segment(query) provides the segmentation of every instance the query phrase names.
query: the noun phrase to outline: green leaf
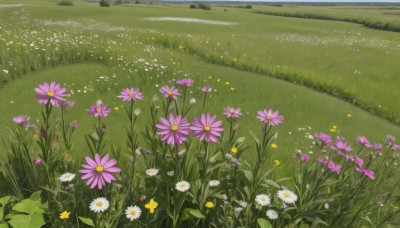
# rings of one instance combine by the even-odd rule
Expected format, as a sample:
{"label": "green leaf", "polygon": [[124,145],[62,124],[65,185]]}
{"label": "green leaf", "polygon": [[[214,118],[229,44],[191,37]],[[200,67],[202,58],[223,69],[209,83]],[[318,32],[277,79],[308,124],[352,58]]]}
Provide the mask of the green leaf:
{"label": "green leaf", "polygon": [[12,208],[14,211],[23,212],[28,214],[32,214],[36,212],[36,211],[40,211],[44,213],[44,212],[41,208],[40,210],[41,203],[37,201],[34,201],[28,198],[29,199],[26,199],[17,204]]}
{"label": "green leaf", "polygon": [[0,228],[9,228],[9,226],[5,223],[0,223]]}
{"label": "green leaf", "polygon": [[40,203],[41,199],[41,191],[36,191],[38,192],[34,192],[31,196],[30,199],[34,201],[39,201]]}
{"label": "green leaf", "polygon": [[92,219],[88,218],[80,217],[78,217],[80,221],[81,221],[85,224],[92,227],[95,227]]}
{"label": "green leaf", "polygon": [[266,183],[268,185],[273,186],[279,189],[280,187],[275,181],[268,179],[263,181],[265,182],[263,183]]}
{"label": "green leaf", "polygon": [[267,220],[262,218],[259,218],[257,221],[260,228],[272,228],[272,227],[271,223]]}
{"label": "green leaf", "polygon": [[245,141],[245,137],[241,137],[237,139],[236,142],[236,143],[240,144],[238,143],[241,143]]}
{"label": "green leaf", "polygon": [[41,213],[34,213],[33,215],[13,214],[10,216],[11,220],[10,219],[9,224],[13,227],[18,227],[35,228],[39,228],[46,224]]}
{"label": "green leaf", "polygon": [[251,171],[249,170],[242,170],[242,171],[244,174],[246,178],[249,182],[252,182],[253,178],[253,175]]}
{"label": "green leaf", "polygon": [[190,210],[189,213],[193,216],[199,219],[205,219],[206,217],[197,209],[193,210]]}

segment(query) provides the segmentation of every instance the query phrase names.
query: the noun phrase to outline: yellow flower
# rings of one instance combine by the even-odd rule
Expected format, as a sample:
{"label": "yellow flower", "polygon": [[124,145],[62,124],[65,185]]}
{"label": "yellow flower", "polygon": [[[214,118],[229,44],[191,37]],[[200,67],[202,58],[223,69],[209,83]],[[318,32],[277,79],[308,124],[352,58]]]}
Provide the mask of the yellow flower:
{"label": "yellow flower", "polygon": [[114,107],[114,110],[117,111],[119,110],[119,107]]}
{"label": "yellow flower", "polygon": [[348,113],[350,114],[347,114],[347,117],[350,118],[352,117],[352,114]]}
{"label": "yellow flower", "polygon": [[226,80],[225,84],[228,85],[231,83],[227,81]]}
{"label": "yellow flower", "polygon": [[215,207],[214,203],[210,201],[208,201],[207,203],[206,201],[205,207],[207,208],[211,208]]}
{"label": "yellow flower", "polygon": [[9,103],[14,104],[14,101],[12,100],[9,101],[11,102]]}
{"label": "yellow flower", "polygon": [[237,90],[233,87],[232,87],[228,90],[230,91],[234,91]]}
{"label": "yellow flower", "polygon": [[274,143],[272,145],[271,143],[271,148],[275,148],[274,149],[278,147],[278,145]]}
{"label": "yellow flower", "polygon": [[184,44],[180,44],[179,47],[179,49],[184,49],[185,48]]}
{"label": "yellow flower", "polygon": [[217,82],[220,82],[221,80],[222,79],[217,79]]}
{"label": "yellow flower", "polygon": [[234,57],[233,62],[236,62],[238,60],[235,58]]}
{"label": "yellow flower", "polygon": [[151,214],[154,213],[155,209],[156,208],[158,207],[158,203],[152,199],[151,199],[149,203],[145,205],[145,208],[149,209]]}
{"label": "yellow flower", "polygon": [[212,79],[212,76],[208,76],[208,79]]}
{"label": "yellow flower", "polygon": [[337,126],[335,125],[333,125],[329,131],[332,132],[336,132]]}
{"label": "yellow flower", "polygon": [[62,220],[67,219],[68,219],[71,212],[70,212],[65,211],[60,214],[60,219],[64,219]]}
{"label": "yellow flower", "polygon": [[280,161],[278,160],[274,160],[274,166],[276,167],[280,166]]}
{"label": "yellow flower", "polygon": [[237,153],[238,152],[238,148],[234,146],[235,147],[232,147],[230,151],[233,153]]}

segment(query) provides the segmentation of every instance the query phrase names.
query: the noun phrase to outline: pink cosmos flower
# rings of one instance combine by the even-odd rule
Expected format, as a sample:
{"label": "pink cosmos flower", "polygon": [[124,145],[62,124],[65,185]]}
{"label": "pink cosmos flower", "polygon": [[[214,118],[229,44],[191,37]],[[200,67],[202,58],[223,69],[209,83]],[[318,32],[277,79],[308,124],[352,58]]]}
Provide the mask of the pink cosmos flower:
{"label": "pink cosmos flower", "polygon": [[372,148],[373,146],[366,137],[362,136],[358,136],[357,139],[358,142],[364,146],[368,148]]}
{"label": "pink cosmos flower", "polygon": [[375,178],[374,173],[374,171],[366,169],[360,168],[357,167],[356,170],[361,173],[362,173],[368,177],[372,180],[376,179]]}
{"label": "pink cosmos flower", "polygon": [[242,115],[241,110],[241,108],[236,108],[228,106],[224,108],[224,110],[223,115],[224,115],[228,118],[237,118],[241,116]]}
{"label": "pink cosmos flower", "polygon": [[201,118],[194,117],[194,119],[193,126],[189,128],[194,131],[193,137],[198,137],[200,141],[213,142],[217,142],[217,138],[221,136],[220,132],[224,131],[222,127],[221,129],[222,121],[215,121],[216,119],[216,115],[215,115],[211,117],[209,113],[205,114],[201,114]]}
{"label": "pink cosmos flower", "polygon": [[176,82],[177,84],[185,86],[193,86],[194,82],[192,79],[177,79]]}
{"label": "pink cosmos flower", "polygon": [[364,164],[364,160],[356,155],[351,155],[347,156],[346,154],[346,160],[350,159],[350,160],[355,162],[355,163],[358,167],[362,167]]}
{"label": "pink cosmos flower", "polygon": [[381,151],[382,147],[382,144],[374,144],[374,148],[376,152],[377,150],[377,152]]}
{"label": "pink cosmos flower", "polygon": [[117,173],[121,171],[121,169],[113,166],[116,165],[117,161],[116,159],[109,160],[109,155],[107,154],[101,159],[99,154],[95,154],[94,160],[89,157],[85,157],[87,164],[82,164],[83,169],[79,170],[80,173],[84,174],[82,177],[82,181],[87,179],[87,185],[91,185],[90,186],[92,190],[96,185],[100,190],[106,183],[110,183],[116,179],[112,173]]}
{"label": "pink cosmos flower", "polygon": [[30,118],[28,115],[23,116],[19,115],[20,116],[13,117],[12,120],[14,123],[21,125],[30,123],[29,122]]}
{"label": "pink cosmos flower", "polygon": [[279,111],[274,111],[271,109],[267,109],[269,110],[264,109],[263,111],[259,111],[257,112],[258,114],[257,118],[261,121],[271,126],[275,126],[283,122],[283,116],[279,115]]}
{"label": "pink cosmos flower", "polygon": [[320,132],[315,134],[316,139],[322,143],[324,145],[331,145],[332,141],[333,143],[331,136],[328,135],[324,133]]}
{"label": "pink cosmos flower", "polygon": [[325,160],[324,158],[320,157],[318,158],[317,159],[318,162],[323,164],[333,172],[337,172],[335,173],[339,174],[341,170],[341,165],[337,164],[336,164],[332,161]]}
{"label": "pink cosmos flower", "polygon": [[87,113],[97,118],[98,117],[107,117],[109,112],[111,111],[108,107],[108,106],[101,103],[102,102],[97,102],[97,103],[92,105],[89,109]]}
{"label": "pink cosmos flower", "polygon": [[393,148],[396,150],[400,150],[400,145],[395,144],[394,146],[393,144]]}
{"label": "pink cosmos flower", "polygon": [[70,122],[70,126],[74,129],[77,129],[78,127],[78,122],[75,120],[74,120]]}
{"label": "pink cosmos flower", "polygon": [[203,87],[202,90],[203,93],[207,93],[211,92],[212,89],[211,86],[207,85]]}
{"label": "pink cosmos flower", "polygon": [[59,102],[64,101],[64,96],[66,96],[67,89],[60,86],[61,85],[55,82],[51,82],[49,85],[46,81],[43,85],[39,85],[38,88],[35,88],[36,94],[37,92],[36,98],[39,99],[39,103],[46,104],[50,101],[52,105],[57,107],[61,105],[60,104]]}
{"label": "pink cosmos flower", "polygon": [[168,87],[170,86],[165,86],[159,89],[161,90],[159,90],[166,98],[171,97],[175,100],[179,97],[177,96],[181,96],[181,95],[178,89],[174,88],[174,86]]}
{"label": "pink cosmos flower", "polygon": [[307,154],[306,153],[303,157],[298,153],[294,153],[293,157],[297,159],[301,162],[306,163],[310,160],[310,156]]}
{"label": "pink cosmos flower", "polygon": [[345,142],[344,138],[340,137],[338,137],[336,141],[336,144],[332,146],[332,149],[337,150],[339,151],[337,152],[348,152],[352,150],[352,147]]}
{"label": "pink cosmos flower", "polygon": [[189,128],[190,125],[186,118],[182,118],[182,115],[179,115],[175,118],[172,113],[170,113],[169,120],[165,119],[166,118],[161,117],[161,123],[155,125],[158,129],[157,134],[161,136],[161,141],[165,141],[168,143],[166,144],[175,145],[181,145],[183,141],[187,141],[187,137],[189,134],[190,129]]}
{"label": "pink cosmos flower", "polygon": [[122,101],[134,101],[141,100],[143,99],[143,95],[138,88],[126,88],[121,91],[121,95],[117,97],[122,99]]}

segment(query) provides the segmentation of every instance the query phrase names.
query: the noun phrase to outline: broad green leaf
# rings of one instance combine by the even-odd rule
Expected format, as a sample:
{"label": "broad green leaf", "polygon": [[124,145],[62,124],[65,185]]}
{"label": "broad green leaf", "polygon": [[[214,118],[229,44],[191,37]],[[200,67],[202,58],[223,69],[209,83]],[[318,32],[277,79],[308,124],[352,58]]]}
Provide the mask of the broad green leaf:
{"label": "broad green leaf", "polygon": [[40,202],[41,200],[41,191],[36,191],[38,192],[35,192],[32,194],[30,198],[31,200]]}
{"label": "broad green leaf", "polygon": [[96,227],[95,226],[92,219],[88,218],[80,217],[78,217],[80,221],[81,221],[85,224],[92,227]]}
{"label": "broad green leaf", "polygon": [[241,143],[245,141],[245,137],[241,137],[236,140],[237,143]]}
{"label": "broad green leaf", "polygon": [[41,203],[37,201],[34,201],[28,198],[15,205],[12,209],[15,211],[22,212],[30,214],[32,214],[36,212],[44,213],[44,210],[40,209],[41,205]]}
{"label": "broad green leaf", "polygon": [[253,178],[253,175],[251,171],[249,170],[242,170],[246,178],[249,182],[252,182]]}
{"label": "broad green leaf", "polygon": [[206,217],[197,209],[195,210],[190,210],[189,213],[193,216],[200,219],[205,219]]}
{"label": "broad green leaf", "polygon": [[267,220],[262,218],[259,218],[257,221],[260,228],[272,228],[272,227],[271,223]]}
{"label": "broad green leaf", "polygon": [[275,181],[268,179],[263,181],[265,182],[263,183],[266,183],[268,185],[273,186],[279,189],[280,187]]}
{"label": "broad green leaf", "polygon": [[11,221],[10,219],[9,224],[13,227],[18,228],[16,227],[33,228],[39,228],[46,224],[43,218],[43,215],[39,213],[36,213],[33,215],[14,214],[11,216]]}
{"label": "broad green leaf", "polygon": [[9,226],[5,223],[0,223],[0,228],[9,228]]}

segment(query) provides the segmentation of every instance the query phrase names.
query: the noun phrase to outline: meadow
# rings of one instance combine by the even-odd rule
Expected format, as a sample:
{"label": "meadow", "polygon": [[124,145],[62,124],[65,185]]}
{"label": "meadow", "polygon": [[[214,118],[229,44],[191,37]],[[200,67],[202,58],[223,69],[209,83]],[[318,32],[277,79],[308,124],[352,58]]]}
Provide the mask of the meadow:
{"label": "meadow", "polygon": [[[17,198],[4,198],[0,203],[8,214],[0,218],[0,226],[27,226],[12,217],[30,215],[39,225],[48,224],[69,227],[77,224],[100,227],[128,226],[149,227],[193,227],[225,227],[342,226],[390,226],[399,223],[395,216],[399,211],[395,191],[398,146],[386,138],[388,134],[398,136],[398,61],[400,46],[398,33],[375,30],[350,23],[320,20],[308,20],[258,14],[256,10],[269,10],[275,7],[257,6],[250,10],[214,6],[210,11],[188,9],[188,5],[150,4],[130,4],[101,8],[97,4],[74,1],[74,6],[64,7],[48,1],[29,1],[21,8],[0,8],[0,98],[0,133],[2,140],[2,170],[0,196],[11,195]],[[217,142],[189,140],[182,145],[172,145],[149,133],[156,130],[161,117],[169,118],[168,112],[185,116],[185,105],[188,121],[192,121],[202,113],[210,113],[223,122],[224,134]],[[123,174],[116,179],[117,184],[91,191],[80,179],[77,171],[88,156],[94,158],[96,153],[116,158]],[[53,117],[48,119],[50,106],[37,104],[35,88],[53,80],[68,90],[64,97],[77,103],[70,109],[51,108]],[[317,136],[317,132],[326,132],[335,142],[336,136],[344,136],[353,147],[355,154],[335,157],[330,150],[339,154],[341,138],[331,145]],[[126,87],[139,88],[145,97],[132,103],[134,109],[116,97]],[[258,111],[270,108],[284,116],[284,123],[276,126],[267,119],[264,125],[257,120]],[[234,22],[229,25],[146,20],[155,17],[181,17],[203,19],[216,22]],[[96,197],[107,197],[112,208],[101,218],[89,204]],[[186,94],[173,104],[158,90],[165,85],[173,85]],[[96,118],[86,113],[89,107],[96,103],[107,104],[111,111],[108,117]],[[25,122],[16,124],[11,121],[16,115],[29,115],[31,124],[36,125],[36,129],[25,131]],[[59,183],[59,176],[67,171],[78,174],[72,186]],[[226,106],[241,108],[240,118],[236,120],[223,114]],[[42,203],[40,209],[20,210],[24,199]],[[364,158],[366,165],[357,166],[357,172],[351,172],[348,162],[357,160],[357,155]],[[386,148],[389,156],[361,140],[360,135]],[[289,190],[289,206],[281,205],[279,191]],[[184,78],[194,79],[194,86],[183,86],[175,83]],[[126,206],[131,205],[139,217],[124,215]],[[343,165],[341,175],[335,176],[335,166],[327,161]],[[376,188],[374,198],[369,202],[368,188]],[[40,158],[42,166],[32,166],[33,158]],[[264,205],[279,215],[279,220],[265,210]],[[178,148],[189,151],[177,157]],[[154,216],[155,200],[161,205]],[[75,120],[79,123],[77,129],[68,123]],[[217,190],[209,190],[211,185],[222,186]],[[197,152],[206,154],[205,159],[197,157]],[[322,152],[326,162],[316,158]],[[212,89],[205,93],[202,89],[207,85]],[[166,192],[159,193],[156,188],[166,188]],[[29,159],[21,152],[29,150]],[[176,181],[184,185],[183,190],[176,185]],[[14,205],[12,211],[4,200]],[[358,199],[349,204],[345,199]],[[260,197],[271,203],[264,204]],[[28,163],[12,163],[21,160]],[[322,172],[320,165],[326,165]],[[176,174],[170,175],[171,168]]]}

